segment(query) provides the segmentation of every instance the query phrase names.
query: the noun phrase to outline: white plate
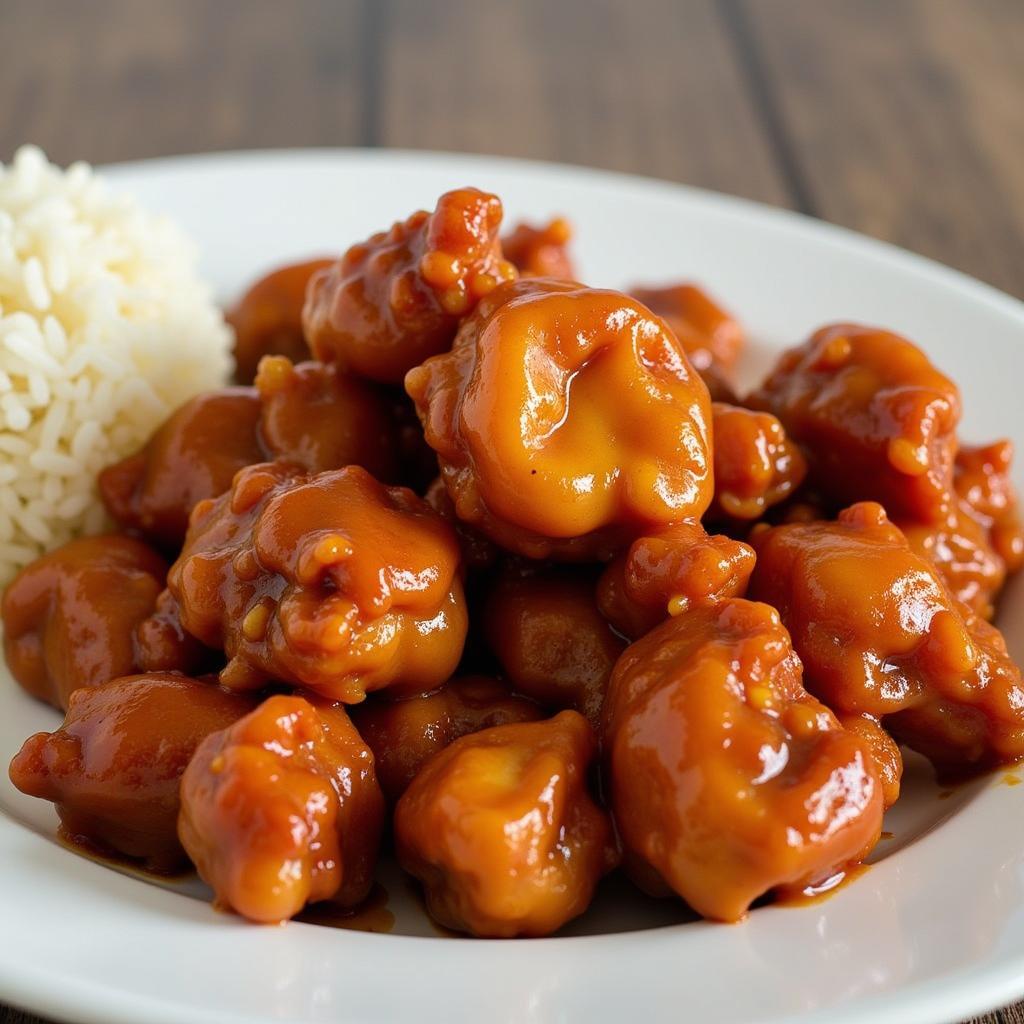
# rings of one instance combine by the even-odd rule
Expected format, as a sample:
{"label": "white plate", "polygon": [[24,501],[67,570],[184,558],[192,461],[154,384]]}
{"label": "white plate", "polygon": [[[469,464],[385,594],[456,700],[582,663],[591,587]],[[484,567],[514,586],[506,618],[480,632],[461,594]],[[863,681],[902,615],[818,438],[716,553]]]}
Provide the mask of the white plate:
{"label": "white plate", "polygon": [[[0,998],[58,1018],[107,1024],[215,1022],[428,1022],[699,1021],[705,1024],[798,1021],[940,1022],[954,1020],[1024,995],[1024,787],[1013,788],[999,775],[941,798],[925,772],[912,770],[907,792],[887,826],[896,836],[880,845],[878,864],[827,901],[807,908],[760,908],[742,925],[678,923],[671,907],[637,903],[630,913],[617,911],[614,893],[570,935],[527,942],[455,941],[434,937],[401,882],[386,879],[401,934],[366,934],[293,923],[281,928],[256,927],[215,912],[190,889],[170,891],[74,855],[55,842],[52,808],[19,795],[0,775]],[[758,373],[772,353],[830,319],[874,322],[908,334],[962,385],[965,401],[964,437],[980,441],[1008,435],[1024,450],[1024,409],[1020,402],[1019,352],[1024,336],[1024,306],[950,270],[876,242],[788,213],[667,184],[593,171],[485,158],[402,153],[317,151],[218,156],[121,166],[109,172],[116,183],[181,221],[201,246],[205,271],[225,298],[262,269],[306,254],[336,251],[457,185],[476,184],[503,196],[509,219],[565,212],[578,227],[577,251],[584,281],[615,286],[690,277],[705,282],[756,334],[747,372]],[[0,762],[5,764],[29,732],[54,727],[58,717],[0,677]],[[1009,595],[1000,618],[1018,657],[1024,653],[1024,587]]]}

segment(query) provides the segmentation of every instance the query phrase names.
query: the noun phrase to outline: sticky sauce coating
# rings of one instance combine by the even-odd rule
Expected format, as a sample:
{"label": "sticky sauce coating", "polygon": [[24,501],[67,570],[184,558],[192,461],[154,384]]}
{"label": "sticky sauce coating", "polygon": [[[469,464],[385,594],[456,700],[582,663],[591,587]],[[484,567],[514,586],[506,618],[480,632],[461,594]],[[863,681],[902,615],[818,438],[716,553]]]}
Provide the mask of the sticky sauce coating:
{"label": "sticky sauce coating", "polygon": [[543,279],[527,279],[498,287],[463,324],[450,352],[429,360],[406,376],[406,389],[416,403],[428,443],[438,454],[442,475],[458,516],[507,549],[532,558],[551,557],[580,560],[606,556],[626,540],[658,525],[702,515],[712,494],[708,394],[673,336],[637,302],[620,293]]}
{"label": "sticky sauce coating", "polygon": [[335,362],[360,376],[387,383],[400,383],[408,370],[450,346],[460,318],[501,282],[515,277],[515,268],[503,258],[498,234],[503,208],[496,196],[468,187],[443,194],[432,214],[420,211],[362,243],[352,246],[337,263],[315,275],[310,284],[302,320],[313,355],[324,362]]}
{"label": "sticky sauce coating", "polygon": [[189,863],[177,835],[180,778],[200,742],[213,732],[225,728],[252,709],[253,700],[175,673],[126,676],[97,686],[78,689],[71,696],[65,720],[57,731],[30,736],[10,765],[11,781],[23,792],[55,803],[66,835],[108,853],[140,861],[146,869],[160,874],[176,871]]}
{"label": "sticky sauce coating", "polygon": [[613,811],[636,878],[653,889],[665,884],[704,916],[728,922],[743,918],[753,901],[769,891],[799,891],[863,860],[882,831],[883,788],[872,756],[861,738],[842,728],[830,710],[803,690],[799,662],[776,612],[766,605],[731,598],[715,607],[674,617],[631,646],[616,665],[605,709],[605,733]]}
{"label": "sticky sauce coating", "polygon": [[610,819],[587,792],[587,774],[596,752],[596,738],[583,716],[567,710],[546,722],[515,724],[488,729],[459,739],[427,763],[399,801],[395,815],[396,846],[401,865],[423,883],[430,914],[446,927],[484,937],[548,935],[587,909],[596,883],[617,861]]}
{"label": "sticky sauce coating", "polygon": [[290,919],[307,904],[328,900],[346,908],[359,904],[370,892],[384,813],[383,799],[375,777],[372,756],[340,706],[294,696],[273,696],[236,723],[204,739],[182,778],[178,832],[182,845],[219,902],[253,921],[273,923]]}
{"label": "sticky sauce coating", "polygon": [[328,698],[356,703],[369,691],[391,686],[405,692],[423,692],[447,680],[458,663],[467,629],[464,599],[458,573],[458,547],[451,529],[420,499],[405,488],[386,488],[357,466],[315,475],[281,462],[252,466],[237,475],[230,492],[196,507],[183,552],[168,574],[168,587],[186,629],[208,646],[222,648],[230,660],[219,678],[230,689],[258,689],[273,680],[304,686]]}

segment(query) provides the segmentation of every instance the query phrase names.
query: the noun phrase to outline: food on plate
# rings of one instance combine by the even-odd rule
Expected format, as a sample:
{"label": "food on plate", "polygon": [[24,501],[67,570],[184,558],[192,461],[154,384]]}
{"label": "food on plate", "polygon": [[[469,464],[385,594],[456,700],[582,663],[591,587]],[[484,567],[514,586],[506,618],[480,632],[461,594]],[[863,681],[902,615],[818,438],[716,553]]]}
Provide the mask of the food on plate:
{"label": "food on plate", "polygon": [[442,475],[459,517],[502,546],[527,557],[581,560],[607,557],[625,542],[658,526],[701,516],[711,500],[710,405],[706,387],[692,369],[674,336],[640,304],[622,293],[551,280],[528,278],[498,286],[464,321],[450,351],[427,360],[408,374],[405,387],[416,403],[428,442],[438,454]]}
{"label": "food on plate", "polygon": [[636,540],[610,563],[598,582],[597,599],[601,612],[620,633],[632,639],[640,638],[669,616],[716,604],[730,597],[743,596],[756,559],[750,546],[724,535],[709,535],[700,523],[682,522]]}
{"label": "food on plate", "polygon": [[777,608],[803,664],[806,687],[839,714],[868,714],[878,718],[896,739],[928,756],[943,771],[957,772],[1014,761],[1024,756],[1024,684],[999,632],[951,594],[932,565],[916,553],[879,504],[864,501],[843,511],[837,520],[766,527],[751,538],[758,558],[750,583],[750,595]]}
{"label": "food on plate", "polygon": [[773,415],[715,401],[712,406],[712,434],[714,441],[714,497],[708,517],[754,520],[793,494],[803,481],[806,474],[806,461],[800,450],[787,436],[782,424]]}
{"label": "food on plate", "polygon": [[541,227],[525,222],[518,223],[509,234],[502,237],[501,242],[505,258],[515,266],[520,275],[571,280],[576,278],[575,269],[569,251],[569,243],[572,238],[572,227],[566,219],[558,216]]}
{"label": "food on plate", "polygon": [[182,553],[169,572],[167,583],[185,629],[209,647],[223,649],[229,660],[219,679],[229,689],[259,689],[274,681],[305,687],[331,699],[357,704],[369,691],[391,686],[395,692],[420,693],[448,680],[458,663],[467,630],[465,602],[458,572],[459,549],[452,529],[422,500],[406,488],[384,486],[357,465],[313,475],[291,464],[279,462],[253,465],[237,474],[229,492],[196,506]]}
{"label": "food on plate", "polygon": [[230,366],[230,334],[206,287],[197,277],[193,247],[169,221],[151,214],[127,197],[115,195],[84,163],[62,170],[50,164],[38,149],[26,145],[0,173],[0,588],[35,558],[80,534],[104,530],[104,513],[95,488],[97,471],[135,450],[170,411],[195,393],[220,385]]}
{"label": "food on plate", "polygon": [[141,542],[125,536],[105,535],[76,539],[43,556],[25,568],[3,592],[2,613],[5,658],[12,675],[29,694],[65,710],[72,692],[81,687],[92,687],[135,672],[138,666],[135,644],[136,627],[153,612],[166,578],[167,564],[160,556]]}
{"label": "food on plate", "polygon": [[253,921],[272,923],[290,919],[309,903],[329,900],[343,907],[355,906],[369,895],[384,815],[384,801],[375,777],[373,755],[357,733],[342,706],[315,698],[275,695],[241,719],[205,737],[182,776],[178,833],[183,847],[220,902]]}
{"label": "food on plate", "polygon": [[431,757],[461,737],[490,727],[537,720],[545,716],[543,710],[534,702],[512,693],[508,686],[492,678],[477,675],[454,678],[435,691],[426,694],[390,700],[386,692],[351,708],[352,722],[374,754],[377,778],[386,797],[393,805]]}
{"label": "food on plate", "polygon": [[336,263],[312,276],[302,321],[313,356],[370,379],[395,384],[401,383],[406,373],[429,356],[445,351],[454,337],[460,318],[472,310],[476,303],[500,283],[516,276],[515,268],[503,258],[498,233],[502,217],[502,204],[496,196],[469,187],[443,194],[432,214],[421,210],[366,241],[352,246]]}
{"label": "food on plate", "polygon": [[930,363],[926,355],[911,342],[886,330],[850,324],[837,324],[818,329],[806,343],[784,353],[765,382],[751,395],[751,405],[772,412],[807,456],[811,482],[839,506],[863,500],[879,501],[891,516],[935,523],[947,512],[952,500],[952,470],[957,447],[956,428],[960,418],[960,395],[956,385]]}
{"label": "food on plate", "polygon": [[883,786],[868,745],[856,734],[843,728],[830,710],[804,690],[798,658],[774,608],[741,599],[729,599],[717,605],[672,618],[629,647],[614,670],[605,707],[605,734],[613,811],[629,862],[650,888],[668,887],[704,916],[725,921],[742,919],[753,901],[769,892],[796,892],[851,868],[865,858],[880,836],[883,808]]}
{"label": "food on plate", "polygon": [[124,528],[140,532],[156,544],[171,551],[181,547],[192,509],[201,501],[224,494],[238,471],[255,463],[277,458],[292,462],[314,472],[356,464],[387,480],[397,475],[398,429],[385,398],[366,382],[345,375],[335,367],[313,362],[295,365],[282,356],[269,356],[262,361],[254,387],[230,387],[197,396],[174,411],[140,450],[100,472],[100,492],[112,517]]}
{"label": "food on plate", "polygon": [[744,335],[741,325],[702,289],[692,283],[680,283],[662,287],[632,287],[630,294],[667,322],[687,354],[694,368],[703,375],[707,371],[720,374],[727,378],[735,365],[744,345]]}
{"label": "food on plate", "polygon": [[231,725],[254,707],[253,699],[178,674],[157,674],[126,676],[73,692],[63,724],[54,733],[41,732],[29,738],[11,763],[10,777],[20,791],[55,803],[65,835],[105,853],[140,861],[147,869],[159,873],[177,871],[189,863],[177,835],[180,778],[200,742],[210,734]]}
{"label": "food on plate", "polygon": [[[257,922],[282,922],[319,903],[310,920],[364,913],[381,850],[420,882],[437,924],[480,937],[549,936],[588,910],[603,877],[620,865],[637,886],[715,920],[737,921],[760,901],[819,893],[856,874],[881,834],[883,813],[900,800],[904,748],[928,757],[943,782],[1024,760],[1024,683],[993,620],[1007,579],[1024,564],[1024,537],[1007,440],[974,447],[959,436],[960,392],[914,343],[878,327],[832,324],[786,354],[747,398],[735,393],[744,335],[737,321],[694,284],[619,292],[576,282],[566,221],[522,222],[502,238],[499,198],[464,187],[334,259],[291,264],[258,279],[232,309],[239,384],[225,386],[226,333],[170,230],[106,198],[82,170],[61,177],[28,150],[0,181],[0,582],[20,567],[2,598],[5,658],[21,688],[67,712],[64,723],[28,739],[9,769],[15,787],[55,803],[65,832],[79,843],[164,873],[193,863],[221,906]],[[74,225],[106,225],[127,261],[114,267],[99,239],[58,237],[65,213]],[[4,263],[4,202],[16,193],[14,263]],[[97,492],[117,525],[104,524]]]}
{"label": "food on plate", "polygon": [[938,523],[925,523],[913,520],[896,520],[913,549],[933,563],[943,580],[956,597],[984,617],[991,618],[994,612],[994,602],[1009,572],[1016,572],[1024,562],[1024,529],[1020,517],[1017,497],[1009,475],[1013,452],[1011,442],[1002,441],[983,447],[960,447],[956,456],[953,475],[954,497],[947,514]]}
{"label": "food on plate", "polygon": [[303,331],[302,314],[308,283],[314,274],[332,265],[336,260],[320,258],[279,267],[256,280],[225,315],[234,333],[235,380],[240,384],[250,384],[254,381],[260,360],[267,355],[285,355],[292,363],[300,363],[310,359],[310,350]]}
{"label": "food on plate", "polygon": [[598,880],[616,865],[617,855],[610,818],[588,792],[588,771],[597,751],[594,733],[584,718],[574,711],[563,711],[550,720],[493,727],[458,739],[428,761],[398,802],[394,817],[397,849],[401,865],[423,883],[430,914],[444,926],[484,937],[538,936],[551,933],[586,909]]}
{"label": "food on plate", "polygon": [[514,689],[549,708],[577,710],[597,729],[610,673],[626,644],[597,608],[595,573],[557,567],[532,569],[514,568],[503,573],[492,586],[483,613],[483,630],[506,678]]}

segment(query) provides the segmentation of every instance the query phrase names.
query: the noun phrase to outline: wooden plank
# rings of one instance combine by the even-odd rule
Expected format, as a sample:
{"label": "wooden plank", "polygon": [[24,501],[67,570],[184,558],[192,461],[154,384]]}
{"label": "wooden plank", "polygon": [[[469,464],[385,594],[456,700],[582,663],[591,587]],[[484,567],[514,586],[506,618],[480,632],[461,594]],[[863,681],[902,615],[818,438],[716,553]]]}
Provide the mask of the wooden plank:
{"label": "wooden plank", "polygon": [[854,4],[843,0],[777,0],[770,4],[747,0],[726,3],[761,59],[768,103],[775,108],[802,188],[812,209],[825,218],[903,245],[965,270],[1019,296],[1024,296],[1024,87],[1024,5],[1017,0],[862,0]]}
{"label": "wooden plank", "polygon": [[0,95],[5,96],[4,117],[0,125],[0,159],[6,160],[21,142],[36,141],[58,163],[78,159],[100,162],[197,151],[268,146],[351,145],[362,142],[365,14],[364,0],[222,0],[105,0],[86,3],[79,0],[5,0],[2,32],[5,42],[0,68]]}
{"label": "wooden plank", "polygon": [[380,76],[381,144],[389,146],[498,153],[578,163],[664,177],[785,205],[791,199],[745,89],[733,43],[712,0],[651,0],[627,4],[612,0],[581,2],[462,0],[430,5],[416,0],[393,0],[377,7],[384,22]]}

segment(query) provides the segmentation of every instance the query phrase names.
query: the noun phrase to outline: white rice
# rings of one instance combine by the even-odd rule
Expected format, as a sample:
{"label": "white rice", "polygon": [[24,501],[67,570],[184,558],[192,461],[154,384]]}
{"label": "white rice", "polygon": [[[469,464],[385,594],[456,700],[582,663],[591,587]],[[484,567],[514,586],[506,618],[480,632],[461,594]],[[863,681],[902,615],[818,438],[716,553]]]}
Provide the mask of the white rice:
{"label": "white rice", "polygon": [[172,410],[195,393],[222,384],[230,367],[230,332],[197,274],[194,248],[172,223],[141,210],[132,199],[111,194],[86,164],[76,164],[62,172],[35,147],[23,147],[9,166],[0,165],[0,588],[32,559],[78,534],[98,531],[108,525],[94,484],[98,470],[137,449]]}

